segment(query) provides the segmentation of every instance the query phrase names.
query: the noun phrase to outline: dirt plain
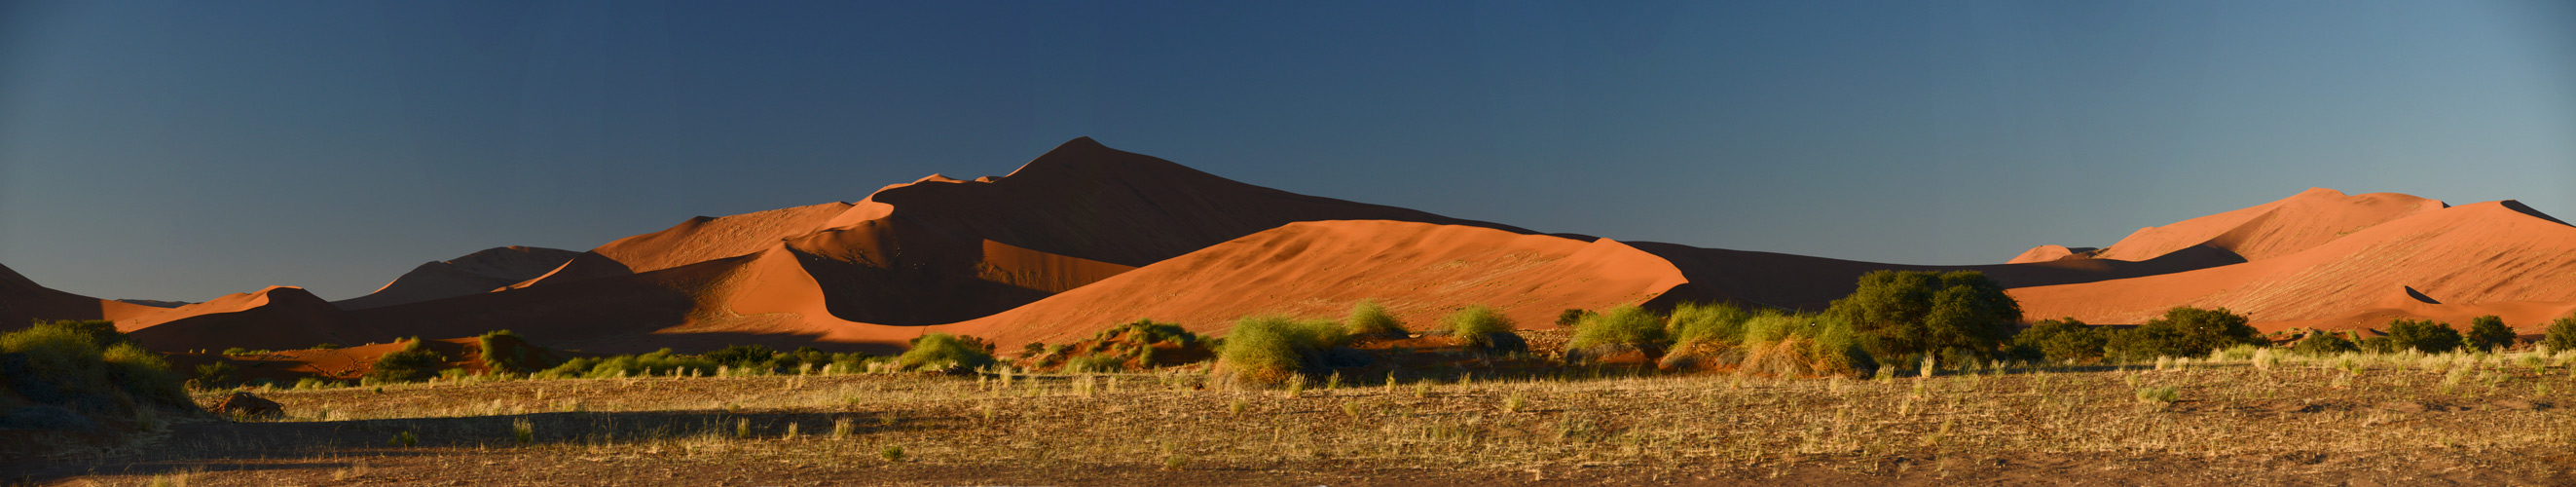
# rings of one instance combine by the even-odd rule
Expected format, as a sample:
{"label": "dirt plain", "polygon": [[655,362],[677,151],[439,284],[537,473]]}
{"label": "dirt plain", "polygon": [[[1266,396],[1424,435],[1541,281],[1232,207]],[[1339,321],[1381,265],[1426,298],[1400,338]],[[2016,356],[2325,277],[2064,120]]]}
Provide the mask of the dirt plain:
{"label": "dirt plain", "polygon": [[[258,391],[287,405],[287,417],[265,420],[175,420],[146,437],[0,465],[10,483],[40,485],[1589,485],[2568,485],[2576,477],[2576,354],[2526,354],[2215,358],[2111,367],[1983,367],[1877,379],[1774,379],[1728,375],[1658,376],[1599,369],[1546,377],[1481,378],[1435,371],[1268,391],[1211,389],[1197,373],[1023,376],[886,374],[447,382],[368,388]],[[408,432],[417,444],[389,444]],[[2173,402],[2152,393],[2171,387]]]}

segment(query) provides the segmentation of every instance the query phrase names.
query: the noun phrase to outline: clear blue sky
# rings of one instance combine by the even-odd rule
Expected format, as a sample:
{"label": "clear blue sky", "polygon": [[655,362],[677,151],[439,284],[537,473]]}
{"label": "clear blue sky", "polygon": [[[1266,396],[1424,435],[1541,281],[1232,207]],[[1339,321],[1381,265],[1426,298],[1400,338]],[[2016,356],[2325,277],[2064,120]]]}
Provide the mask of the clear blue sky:
{"label": "clear blue sky", "polygon": [[917,2],[28,2],[0,0],[0,262],[52,287],[100,297],[196,300],[273,285],[301,285],[333,300],[361,295],[417,264],[505,244],[581,249],[687,219],[849,199],[934,172],[960,177],[1000,174],[1078,135],[1256,184],[1560,232],[1890,262],[1941,264],[1997,263],[2035,244],[2104,245],[2135,229],[2283,198],[2310,186],[2409,193],[2458,203],[2511,198],[2576,218],[2576,9],[2562,2],[1703,2]]}

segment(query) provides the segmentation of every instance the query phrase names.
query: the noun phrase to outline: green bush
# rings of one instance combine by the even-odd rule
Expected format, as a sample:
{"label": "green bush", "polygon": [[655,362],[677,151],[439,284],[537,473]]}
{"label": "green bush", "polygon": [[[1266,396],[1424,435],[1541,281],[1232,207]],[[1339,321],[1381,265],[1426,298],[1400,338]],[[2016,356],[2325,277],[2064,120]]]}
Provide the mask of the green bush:
{"label": "green bush", "polygon": [[1918,357],[1932,354],[1984,358],[2000,353],[2005,342],[2013,336],[2023,315],[2020,306],[1993,280],[1974,270],[1943,273],[1908,271],[1877,271],[1862,276],[1854,293],[1831,304],[1825,314],[1834,321],[1852,324],[1872,353],[1880,357]]}
{"label": "green bush", "polygon": [[1634,305],[1621,305],[1603,313],[1580,320],[1568,347],[1579,349],[1608,344],[1628,344],[1640,346],[1664,346],[1671,341],[1663,323],[1664,319],[1647,310]]}
{"label": "green bush", "polygon": [[1328,322],[1300,321],[1278,316],[1258,316],[1239,319],[1227,336],[1218,355],[1218,366],[1240,382],[1257,385],[1277,385],[1301,379],[1309,365],[1319,363],[1319,355],[1347,343],[1348,336],[1343,329]]}
{"label": "green bush", "polygon": [[766,365],[780,354],[774,350],[763,345],[734,345],[703,354],[704,358],[719,365],[736,370],[767,369]]}
{"label": "green bush", "polygon": [[1824,315],[1789,314],[1772,311],[1765,311],[1744,322],[1742,338],[1739,345],[1746,351],[1738,371],[1749,373],[1782,377],[1833,375],[1851,376],[1876,367],[1878,363],[1867,351],[1860,334],[1852,324]]}
{"label": "green bush", "polygon": [[1569,308],[1561,311],[1559,315],[1555,318],[1554,324],[1560,328],[1571,328],[1580,322],[1585,318],[1596,314],[1594,311],[1577,308]]}
{"label": "green bush", "polygon": [[1350,335],[1376,335],[1409,336],[1409,332],[1398,319],[1386,311],[1384,307],[1373,300],[1362,300],[1354,305],[1344,321]]}
{"label": "green bush", "polygon": [[2542,344],[2552,351],[2576,351],[2576,315],[2555,319],[2547,329]]}
{"label": "green bush", "polygon": [[2025,358],[2036,358],[2053,363],[2094,361],[2103,358],[2109,339],[2106,331],[2070,317],[2037,322],[2016,334],[2013,340],[2014,348]]}
{"label": "green bush", "polygon": [[1720,303],[1714,304],[1684,303],[1675,308],[1669,320],[1669,333],[1678,346],[1700,343],[1733,344],[1742,341],[1746,323],[1756,315],[1732,304]]}
{"label": "green bush", "polygon": [[481,362],[491,374],[514,374],[544,368],[540,358],[532,352],[533,346],[523,338],[508,330],[498,330],[478,336],[478,345],[481,349]]}
{"label": "green bush", "polygon": [[229,362],[220,360],[211,364],[199,365],[195,367],[198,387],[206,389],[223,389],[237,386],[238,368]]}
{"label": "green bush", "polygon": [[2123,360],[2143,360],[2161,357],[2194,357],[2208,355],[2213,351],[2235,345],[2267,345],[2260,332],[2249,325],[2249,319],[2224,308],[2214,310],[2190,307],[2173,307],[2163,315],[2135,329],[2111,333],[2106,345],[2106,355]]}
{"label": "green bush", "polygon": [[148,405],[164,409],[193,409],[180,376],[170,372],[168,362],[158,354],[142,349],[114,330],[112,323],[93,320],[38,322],[26,329],[0,334],[0,353],[25,354],[29,376],[0,378],[10,382],[49,383],[66,393],[108,395],[115,403]]}
{"label": "green bush", "polygon": [[2361,349],[2359,345],[2337,333],[2328,333],[2320,332],[2299,341],[2291,347],[2291,351],[2307,355],[2320,356],[2359,352]]}
{"label": "green bush", "polygon": [[2409,320],[2400,318],[2392,320],[2385,331],[2391,344],[2399,351],[2410,349],[2428,353],[2446,353],[2460,348],[2463,343],[2463,337],[2452,325],[2425,320]]}
{"label": "green bush", "polygon": [[402,348],[379,357],[374,363],[367,377],[377,383],[409,382],[422,380],[436,375],[440,369],[444,368],[449,359],[443,355],[425,348],[425,341],[416,337],[406,341]]}
{"label": "green bush", "polygon": [[993,363],[992,346],[979,339],[942,333],[931,333],[912,340],[910,349],[894,359],[897,366],[907,370],[938,370],[971,369],[988,366]]}
{"label": "green bush", "polygon": [[584,357],[569,360],[536,375],[545,378],[610,378],[628,376],[711,375],[719,365],[703,358],[676,354],[666,348],[658,351],[640,355],[624,355],[608,357]]}
{"label": "green bush", "polygon": [[1460,344],[1471,350],[1490,353],[1506,353],[1516,351],[1508,349],[1511,344],[1495,342],[1489,334],[1515,334],[1513,320],[1485,305],[1472,305],[1442,318],[1442,325]]}
{"label": "green bush", "polygon": [[2511,346],[2519,335],[2510,327],[2505,325],[2499,316],[2489,315],[2473,318],[2471,328],[2463,337],[2466,345],[2477,351],[2496,351]]}

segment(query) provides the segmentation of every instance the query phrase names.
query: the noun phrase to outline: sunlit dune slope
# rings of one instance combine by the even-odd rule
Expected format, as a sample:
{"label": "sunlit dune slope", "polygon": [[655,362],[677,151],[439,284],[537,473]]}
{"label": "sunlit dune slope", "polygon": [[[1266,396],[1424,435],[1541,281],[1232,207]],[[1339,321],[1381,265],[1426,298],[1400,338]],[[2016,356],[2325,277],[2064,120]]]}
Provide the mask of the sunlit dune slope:
{"label": "sunlit dune slope", "polygon": [[2385,306],[2394,294],[2410,288],[2454,306],[2519,301],[2576,302],[2576,240],[2576,229],[2511,200],[2415,212],[2292,253],[2241,264],[2172,274],[2087,283],[2017,289],[2012,292],[2035,317],[2069,316],[2097,323],[2137,323],[2173,306],[2227,307],[2266,322],[2325,320]]}
{"label": "sunlit dune slope", "polygon": [[1527,328],[1552,328],[1557,312],[1569,308],[1599,308],[1643,301],[1682,281],[1680,273],[1664,260],[1607,238],[1589,241],[1468,226],[1389,221],[1327,221],[1294,223],[1166,260],[990,317],[935,328],[993,338],[1005,347],[1032,341],[1060,342],[1143,317],[1180,324],[1202,333],[1223,333],[1238,316],[1274,314],[1298,318],[1334,318],[1361,299],[1376,299],[1417,329],[1428,329],[1443,314],[1474,304],[1492,305]]}

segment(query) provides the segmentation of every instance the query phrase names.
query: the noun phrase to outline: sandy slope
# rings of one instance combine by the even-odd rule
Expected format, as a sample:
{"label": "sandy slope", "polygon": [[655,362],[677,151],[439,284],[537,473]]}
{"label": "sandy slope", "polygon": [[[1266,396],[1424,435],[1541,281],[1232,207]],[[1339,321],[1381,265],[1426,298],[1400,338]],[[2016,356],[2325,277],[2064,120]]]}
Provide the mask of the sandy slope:
{"label": "sandy slope", "polygon": [[2036,317],[2071,316],[2097,323],[2137,323],[2171,306],[2227,307],[2266,322],[2329,320],[2376,308],[2403,309],[2411,306],[2389,306],[2392,297],[2411,287],[2452,306],[2519,301],[2576,302],[2576,256],[2576,229],[2513,201],[2501,201],[2410,213],[2295,252],[2242,264],[2181,273],[2089,283],[2016,289],[2012,293]]}
{"label": "sandy slope", "polygon": [[451,260],[424,263],[366,296],[333,302],[342,309],[361,309],[432,300],[488,292],[544,275],[568,263],[578,252],[555,249],[515,246],[483,250]]}
{"label": "sandy slope", "polygon": [[935,328],[991,338],[1006,348],[1030,341],[1060,342],[1138,318],[1178,322],[1198,332],[1222,334],[1236,317],[1269,313],[1301,318],[1335,318],[1359,300],[1376,298],[1416,329],[1427,329],[1439,316],[1472,304],[1492,305],[1529,328],[1551,328],[1556,313],[1567,308],[1599,308],[1641,301],[1683,281],[1680,272],[1662,259],[1610,239],[1586,241],[1554,236],[1524,234],[1479,227],[1371,220],[1295,223],[1186,254],[986,318]]}

